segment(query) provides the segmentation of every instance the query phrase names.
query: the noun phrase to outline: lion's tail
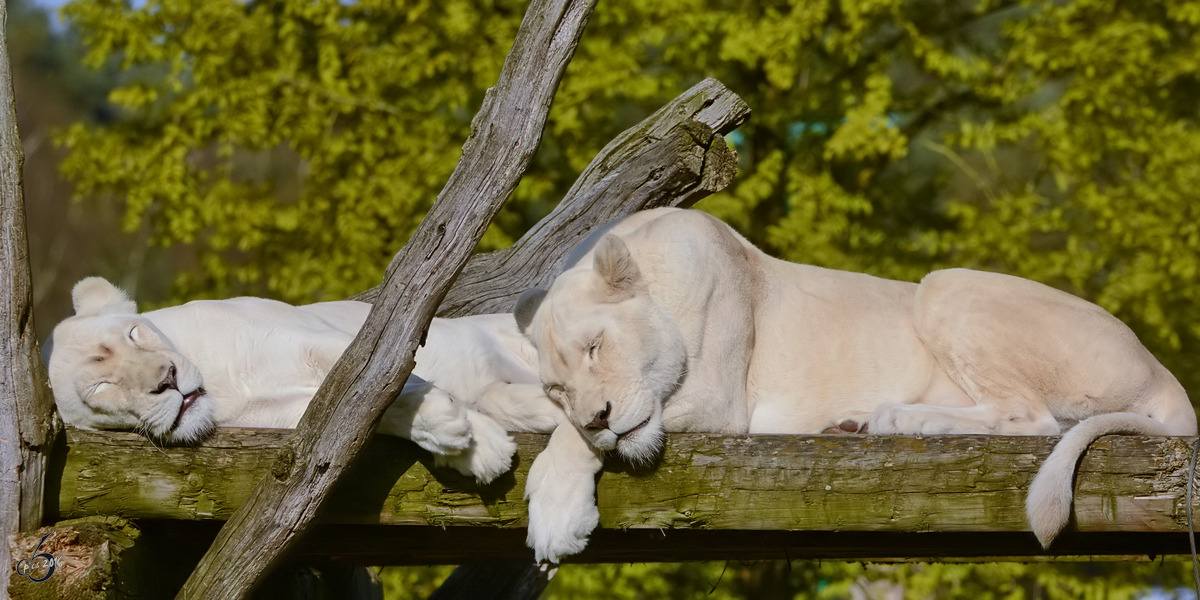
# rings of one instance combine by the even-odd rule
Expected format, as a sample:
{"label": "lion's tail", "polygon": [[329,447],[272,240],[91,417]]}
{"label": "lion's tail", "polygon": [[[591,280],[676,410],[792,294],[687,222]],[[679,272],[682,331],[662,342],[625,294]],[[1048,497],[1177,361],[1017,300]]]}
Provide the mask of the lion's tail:
{"label": "lion's tail", "polygon": [[1101,436],[1112,434],[1147,435],[1151,436],[1178,435],[1172,427],[1146,416],[1132,413],[1110,413],[1084,419],[1066,433],[1041,468],[1030,486],[1026,506],[1028,522],[1043,548],[1048,548],[1051,542],[1065,526],[1069,520],[1072,506],[1074,473],[1077,462],[1090,444]]}

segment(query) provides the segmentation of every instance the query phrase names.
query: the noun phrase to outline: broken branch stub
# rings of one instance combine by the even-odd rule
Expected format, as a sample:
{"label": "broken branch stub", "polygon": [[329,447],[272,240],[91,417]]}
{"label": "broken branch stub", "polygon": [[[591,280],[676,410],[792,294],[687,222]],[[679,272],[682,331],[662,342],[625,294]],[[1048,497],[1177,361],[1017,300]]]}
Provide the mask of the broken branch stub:
{"label": "broken branch stub", "polygon": [[[713,78],[698,83],[639,124],[622,133],[598,153],[554,211],[538,223],[509,249],[473,256],[438,309],[440,318],[509,311],[518,294],[532,287],[545,287],[562,271],[564,261],[574,247],[595,228],[611,220],[646,209],[664,206],[688,207],[700,199],[725,188],[737,172],[737,154],[727,146],[721,134],[728,133],[749,118],[750,110],[744,101]],[[379,295],[376,287],[352,298],[370,303]]]}

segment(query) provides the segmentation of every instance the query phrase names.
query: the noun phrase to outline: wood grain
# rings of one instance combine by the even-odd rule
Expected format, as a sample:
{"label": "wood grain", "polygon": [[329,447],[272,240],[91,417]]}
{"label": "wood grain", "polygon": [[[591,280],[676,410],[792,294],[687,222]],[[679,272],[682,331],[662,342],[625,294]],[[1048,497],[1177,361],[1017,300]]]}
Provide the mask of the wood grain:
{"label": "wood grain", "polygon": [[[1057,556],[1148,553],[1148,540],[1160,539],[1162,552],[1186,550],[1185,486],[1192,439],[1109,436],[1095,443],[1079,464],[1073,530],[1047,552],[1040,551],[1024,522],[1024,497],[1030,481],[1059,438],[981,436],[808,436],[671,434],[660,466],[646,473],[616,463],[602,474],[598,488],[602,541],[622,532],[645,532],[635,539],[676,538],[685,530],[692,549],[673,548],[671,556],[740,556],[751,539],[780,539],[812,559],[861,556],[875,533],[895,543],[879,547],[877,556],[937,555],[933,537],[919,537],[935,533],[950,544],[942,556],[970,556],[962,540],[977,535],[976,556]],[[360,544],[373,559],[393,563],[418,562],[424,551],[444,562],[525,557],[526,506],[522,493],[530,462],[544,447],[547,436],[516,433],[520,453],[515,471],[484,487],[452,471],[433,468],[430,456],[410,442],[380,435],[369,443],[363,460],[337,490],[320,522],[329,527],[360,527],[339,546],[326,534],[323,544],[332,550]],[[227,518],[248,495],[258,475],[270,469],[275,451],[286,443],[286,431],[223,429],[202,447],[156,450],[135,434],[70,430],[58,495],[62,519],[114,513],[137,519],[216,521]],[[395,556],[364,541],[434,527],[473,540],[497,539],[503,548],[464,544],[462,551],[394,541]],[[844,540],[851,548],[834,544],[824,556],[819,545],[804,549],[789,532],[806,532]],[[654,560],[637,553],[623,555],[600,545],[579,560]],[[1140,538],[1109,536],[1111,546],[1079,543],[1079,535],[1146,534]],[[1124,547],[1121,539],[1141,541]],[[998,546],[983,541],[1008,540]]]}

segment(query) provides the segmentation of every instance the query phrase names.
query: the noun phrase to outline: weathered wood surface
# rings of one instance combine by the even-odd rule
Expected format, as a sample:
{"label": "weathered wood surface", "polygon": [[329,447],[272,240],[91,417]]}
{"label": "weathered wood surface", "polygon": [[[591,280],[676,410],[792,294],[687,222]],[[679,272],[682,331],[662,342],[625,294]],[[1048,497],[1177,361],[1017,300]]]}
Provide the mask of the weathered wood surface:
{"label": "weathered wood surface", "polygon": [[[855,557],[870,548],[874,557],[947,555],[999,556],[1144,554],[1186,551],[1185,486],[1191,439],[1109,436],[1094,444],[1079,466],[1073,530],[1046,553],[1041,552],[1024,522],[1024,498],[1030,480],[1058,438],[979,436],[815,436],[671,434],[662,464],[648,474],[618,466],[603,473],[598,489],[602,530],[581,560],[659,560],[729,556],[756,558],[774,552],[770,543],[757,553],[748,550],[759,540],[785,540],[794,557]],[[532,556],[523,543],[526,509],[522,494],[529,465],[544,446],[546,436],[518,433],[519,458],[516,470],[484,488],[453,472],[432,468],[430,456],[407,441],[381,436],[369,443],[364,459],[335,493],[321,521],[328,527],[309,542],[328,551],[388,562],[449,562]],[[227,429],[198,448],[156,449],[136,434],[69,431],[56,508],[64,518],[117,513],[129,518],[195,521],[224,520],[243,501],[286,437],[285,431]],[[605,547],[604,539],[628,535],[668,553],[655,558],[637,549]],[[427,528],[448,528],[452,538],[440,548],[428,532],[397,540],[398,531],[423,531]],[[1119,532],[1108,546],[1079,538],[1086,535]],[[341,526],[361,528],[340,544],[330,532]],[[898,547],[871,542],[891,535]],[[452,547],[455,535],[476,542]],[[822,541],[807,547],[803,539]]]}
{"label": "weathered wood surface", "polygon": [[358,335],[326,378],[286,446],[281,448],[268,474],[260,480],[242,507],[233,514],[180,592],[178,598],[245,598],[306,530],[323,508],[329,491],[353,463],[385,409],[396,396],[414,365],[414,354],[440,302],[498,210],[516,186],[538,147],[549,108],[596,0],[532,0],[495,86],[488,91],[463,149],[463,157],[419,227],[387,269],[382,292]]}
{"label": "weathered wood surface", "polygon": [[[5,38],[7,2],[0,0],[0,533],[6,541],[10,535],[40,527],[42,521],[44,473],[48,458],[52,421],[52,402],[34,331],[32,294],[22,185],[23,151],[17,127],[12,77]],[[0,551],[0,572],[11,573],[12,559],[9,551]]]}
{"label": "weathered wood surface", "polygon": [[[532,287],[546,287],[561,272],[569,251],[600,224],[642,210],[663,206],[689,207],[698,200],[725,188],[737,172],[737,154],[726,145],[721,134],[733,130],[751,116],[747,103],[714,79],[705,79],[637,125],[622,133],[599,152],[555,209],[508,249],[472,257],[440,305],[438,316],[449,317],[509,311],[518,294]],[[371,303],[378,295],[378,287],[353,297]]]}

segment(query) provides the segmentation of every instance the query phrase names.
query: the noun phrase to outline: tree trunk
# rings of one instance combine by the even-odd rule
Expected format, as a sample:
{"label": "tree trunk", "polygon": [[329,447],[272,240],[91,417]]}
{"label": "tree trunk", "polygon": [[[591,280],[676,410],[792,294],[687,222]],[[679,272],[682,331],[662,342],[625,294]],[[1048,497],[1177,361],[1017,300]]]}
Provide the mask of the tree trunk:
{"label": "tree trunk", "polygon": [[[7,9],[5,0],[0,0],[0,329],[0,484],[0,527],[7,541],[18,533],[39,527],[42,521],[44,476],[52,437],[52,402],[34,331],[31,278],[28,257],[22,184],[23,152],[17,128],[14,95],[6,41]],[[10,574],[13,560],[11,552],[0,552],[0,568]]]}
{"label": "tree trunk", "polygon": [[457,168],[414,235],[389,266],[382,293],[357,337],[324,381],[297,428],[251,496],[231,518],[180,593],[179,598],[246,598],[265,574],[311,525],[335,483],[341,478],[370,437],[381,414],[397,395],[414,365],[414,354],[437,308],[502,203],[515,188],[537,148],[556,88],[581,36],[596,0],[534,0],[528,9],[495,88],[488,90]]}

